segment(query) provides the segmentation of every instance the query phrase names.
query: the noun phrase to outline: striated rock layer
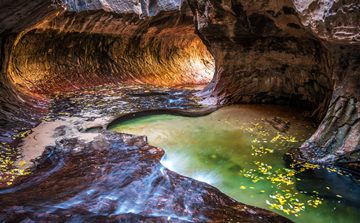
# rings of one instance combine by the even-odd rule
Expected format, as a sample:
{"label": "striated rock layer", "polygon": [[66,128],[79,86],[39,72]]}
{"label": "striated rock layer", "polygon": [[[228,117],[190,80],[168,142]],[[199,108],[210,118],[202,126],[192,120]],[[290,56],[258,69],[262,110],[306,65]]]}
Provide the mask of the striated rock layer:
{"label": "striated rock layer", "polygon": [[360,52],[360,4],[357,0],[341,1],[305,1],[295,0],[294,2],[300,13],[301,19],[304,25],[326,45],[328,54],[328,73],[334,82],[331,100],[326,114],[317,131],[297,152],[298,157],[316,162],[333,163],[358,170],[360,169]]}
{"label": "striated rock layer", "polygon": [[[9,59],[8,73],[16,86],[31,92],[46,94],[56,91],[76,89],[80,86],[92,86],[107,83],[137,83],[167,86],[173,86],[185,84],[205,84],[209,82],[213,74],[213,58],[194,31],[191,13],[187,10],[186,6],[176,5],[159,5],[155,17],[146,17],[150,12],[139,11],[138,7],[122,1],[109,2],[109,6],[95,2],[83,5],[76,1],[69,1],[63,4],[63,9],[56,13],[51,15],[22,34],[18,36]],[[126,8],[132,5],[135,8]]]}

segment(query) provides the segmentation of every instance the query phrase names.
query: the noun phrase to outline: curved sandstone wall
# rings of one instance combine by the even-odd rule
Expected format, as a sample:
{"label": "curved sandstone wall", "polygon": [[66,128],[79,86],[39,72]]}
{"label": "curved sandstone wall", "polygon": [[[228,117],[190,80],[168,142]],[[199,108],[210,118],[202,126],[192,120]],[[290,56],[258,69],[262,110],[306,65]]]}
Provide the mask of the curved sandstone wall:
{"label": "curved sandstone wall", "polygon": [[293,0],[303,23],[312,33],[325,42],[329,53],[329,74],[334,81],[333,91],[330,104],[325,117],[314,135],[297,151],[300,158],[317,162],[328,163],[332,163],[359,170],[360,168],[360,59],[360,4],[358,0],[342,0],[338,1],[320,0],[316,1],[312,0],[303,1],[299,0]]}
{"label": "curved sandstone wall", "polygon": [[310,106],[317,109],[315,115],[322,116],[326,108],[326,101],[331,93],[332,81],[328,73],[326,50],[321,42],[316,39],[311,33],[304,29],[299,19],[291,1],[250,1],[246,0],[228,1],[202,1],[190,0],[189,3],[195,14],[197,30],[215,58],[217,70],[214,78],[208,90],[213,95],[218,97],[220,101],[227,103],[252,102],[259,103],[297,102],[301,101]]}
{"label": "curved sandstone wall", "polygon": [[62,12],[49,17],[29,30],[17,40],[10,57],[8,74],[15,85],[21,89],[42,94],[48,94],[55,91],[70,90],[80,87],[111,83],[132,83],[151,84],[165,86],[173,86],[187,84],[207,84],[211,80],[214,70],[213,58],[195,32],[191,15],[186,9],[172,12],[161,12],[155,17],[140,19],[138,14],[113,14],[117,11],[110,12],[104,11]]}
{"label": "curved sandstone wall", "polygon": [[198,32],[214,56],[216,63],[216,72],[213,80],[207,90],[213,96],[226,103],[243,102],[270,102],[275,103],[284,97],[291,101],[296,99],[310,103],[315,109],[314,115],[324,118],[315,134],[299,149],[294,152],[294,159],[307,160],[318,163],[337,164],[352,168],[359,168],[360,153],[360,53],[359,25],[360,21],[360,4],[355,0],[342,1],[320,0],[287,0],[277,1],[273,0],[261,1],[235,0],[237,1],[188,0],[194,13]]}
{"label": "curved sandstone wall", "polygon": [[159,33],[156,37],[134,38],[107,36],[96,34],[72,33],[63,33],[52,30],[35,30],[28,33],[20,40],[12,54],[9,75],[16,86],[29,91],[44,94],[49,94],[55,91],[72,90],[81,87],[112,83],[132,83],[151,84],[165,86],[173,86],[185,84],[207,84],[213,76],[213,60],[206,48],[199,39],[192,34],[185,34],[190,31],[185,29],[172,33]]}

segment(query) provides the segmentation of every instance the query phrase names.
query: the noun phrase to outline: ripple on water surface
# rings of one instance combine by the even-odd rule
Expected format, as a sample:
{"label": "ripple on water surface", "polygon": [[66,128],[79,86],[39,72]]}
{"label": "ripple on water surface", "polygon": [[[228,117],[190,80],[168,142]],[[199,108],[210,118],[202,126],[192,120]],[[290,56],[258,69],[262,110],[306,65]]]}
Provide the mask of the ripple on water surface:
{"label": "ripple on water surface", "polygon": [[[302,113],[283,107],[246,105],[225,107],[207,116],[193,118],[170,115],[152,115],[125,121],[112,128],[116,131],[148,136],[149,143],[165,149],[166,154],[161,163],[168,168],[179,173],[208,183],[218,188],[223,192],[241,202],[272,210],[288,217],[297,222],[317,222],[321,223],[340,222],[358,222],[360,202],[360,188],[358,180],[336,169],[306,163],[294,168],[286,166],[283,157],[288,149],[299,146],[315,131],[314,124],[304,119]],[[291,124],[289,130],[285,133],[278,131],[268,123],[276,116]]]}

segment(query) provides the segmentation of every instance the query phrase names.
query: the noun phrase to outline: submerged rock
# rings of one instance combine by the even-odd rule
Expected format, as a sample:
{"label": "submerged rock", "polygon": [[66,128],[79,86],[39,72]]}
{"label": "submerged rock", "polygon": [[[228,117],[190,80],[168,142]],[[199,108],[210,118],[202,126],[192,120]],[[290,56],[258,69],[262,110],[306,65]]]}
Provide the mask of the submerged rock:
{"label": "submerged rock", "polygon": [[270,120],[268,119],[264,120],[269,123],[272,127],[281,132],[285,132],[289,130],[290,126],[290,122],[289,121],[285,121],[283,120],[279,117],[274,117],[274,118]]}

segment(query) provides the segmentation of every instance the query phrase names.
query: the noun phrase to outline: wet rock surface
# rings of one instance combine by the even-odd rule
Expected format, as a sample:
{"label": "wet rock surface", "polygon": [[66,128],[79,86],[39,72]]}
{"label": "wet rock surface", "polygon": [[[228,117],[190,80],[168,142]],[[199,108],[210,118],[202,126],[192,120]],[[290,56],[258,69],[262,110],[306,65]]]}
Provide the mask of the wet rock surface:
{"label": "wet rock surface", "polygon": [[[24,169],[31,166],[31,160],[42,154],[42,152],[47,145],[55,145],[55,141],[68,137],[83,137],[88,141],[93,139],[100,130],[105,129],[109,122],[116,117],[139,111],[158,109],[163,109],[202,110],[204,105],[199,104],[200,98],[194,95],[197,91],[193,88],[181,89],[162,88],[156,87],[135,85],[131,86],[122,86],[111,85],[107,86],[102,86],[65,93],[53,94],[52,100],[47,103],[47,111],[37,115],[36,121],[26,128],[23,122],[14,122],[10,120],[8,128],[1,132],[4,136],[4,140],[1,144],[2,148],[1,161],[2,159],[0,187],[6,186],[12,182],[16,176],[29,173]],[[31,115],[37,111],[31,110],[28,115]],[[95,134],[82,134],[86,132],[92,132]],[[42,123],[35,128],[33,127],[40,122]]]}
{"label": "wet rock surface", "polygon": [[41,221],[45,222],[74,221],[84,221],[88,220],[96,222],[121,220],[130,221],[163,222],[167,221],[182,222],[217,222],[290,222],[290,221],[264,210],[259,209],[236,202],[209,185],[181,176],[163,167],[159,162],[164,153],[162,149],[147,145],[146,137],[136,137],[131,135],[103,132],[90,143],[85,143],[76,139],[65,139],[57,142],[56,146],[48,148],[42,157],[38,160],[39,164],[33,174],[19,181],[11,188],[0,190],[1,203],[0,218],[3,222],[20,221]]}
{"label": "wet rock surface", "polygon": [[[51,136],[54,144],[46,147],[45,151],[34,162],[27,175],[16,178],[12,186],[0,190],[0,220],[5,222],[26,221],[58,222],[69,221],[83,221],[102,222],[106,221],[173,222],[290,222],[289,220],[267,211],[239,203],[225,195],[213,187],[206,184],[180,175],[166,169],[160,163],[164,150],[148,145],[145,137],[112,133],[102,129],[109,123],[103,119],[131,114],[132,112],[156,109],[200,111],[207,109],[197,102],[201,99],[193,95],[197,90],[174,89],[139,86],[118,87],[114,86],[103,86],[55,96],[50,103],[50,113],[43,118],[43,124],[71,120],[70,124],[56,126]],[[85,131],[99,126],[94,133]],[[28,137],[35,137],[34,131]],[[90,140],[87,135],[93,136]]]}
{"label": "wet rock surface", "polygon": [[54,99],[51,103],[51,113],[44,119],[54,120],[58,119],[59,115],[63,117],[76,117],[85,119],[88,121],[92,121],[97,118],[110,117],[115,117],[130,113],[147,110],[156,109],[201,109],[204,105],[200,104],[201,98],[195,95],[196,91],[193,86],[187,89],[179,88],[168,88],[139,85],[118,86],[114,85],[110,85],[108,86],[101,86],[78,91],[54,95]]}

